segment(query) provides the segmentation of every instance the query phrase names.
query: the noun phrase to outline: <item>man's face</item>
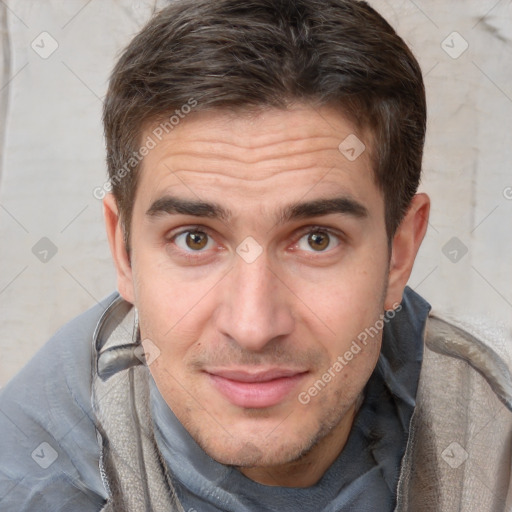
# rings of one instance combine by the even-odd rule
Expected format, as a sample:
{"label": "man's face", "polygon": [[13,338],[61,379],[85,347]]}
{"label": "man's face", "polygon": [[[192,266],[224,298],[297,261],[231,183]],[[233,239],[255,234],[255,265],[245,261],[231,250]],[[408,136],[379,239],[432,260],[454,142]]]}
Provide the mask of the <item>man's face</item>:
{"label": "man's face", "polygon": [[348,350],[361,332],[375,324],[389,302],[386,298],[389,256],[382,194],[375,185],[368,147],[356,160],[337,146],[356,130],[332,108],[313,109],[303,106],[288,111],[272,110],[252,116],[214,112],[194,114],[165,136],[145,158],[134,204],[131,238],[131,282],[122,293],[138,307],[142,339],[161,352],[149,368],[160,391],[182,424],[210,456],[222,463],[243,466],[278,466],[294,461],[325,440],[345,439],[353,418],[354,404],[377,363],[381,341],[378,334],[335,374],[316,394],[307,392]]}

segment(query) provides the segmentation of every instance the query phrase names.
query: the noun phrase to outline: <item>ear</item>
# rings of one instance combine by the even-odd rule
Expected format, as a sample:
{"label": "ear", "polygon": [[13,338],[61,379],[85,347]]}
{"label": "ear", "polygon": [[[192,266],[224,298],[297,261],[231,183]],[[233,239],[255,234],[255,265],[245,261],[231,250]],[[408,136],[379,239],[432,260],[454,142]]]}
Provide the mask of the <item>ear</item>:
{"label": "ear", "polygon": [[393,239],[389,272],[389,277],[388,286],[385,303],[385,308],[390,310],[395,305],[401,302],[404,289],[410,276],[417,253],[427,230],[430,208],[430,199],[426,194],[422,193],[414,196],[407,212],[396,232]]}
{"label": "ear", "polygon": [[133,304],[134,300],[133,274],[128,254],[125,245],[123,228],[116,201],[113,195],[110,193],[103,198],[103,210],[107,234],[111,251],[116,269],[117,275],[118,288],[119,292],[124,299]]}

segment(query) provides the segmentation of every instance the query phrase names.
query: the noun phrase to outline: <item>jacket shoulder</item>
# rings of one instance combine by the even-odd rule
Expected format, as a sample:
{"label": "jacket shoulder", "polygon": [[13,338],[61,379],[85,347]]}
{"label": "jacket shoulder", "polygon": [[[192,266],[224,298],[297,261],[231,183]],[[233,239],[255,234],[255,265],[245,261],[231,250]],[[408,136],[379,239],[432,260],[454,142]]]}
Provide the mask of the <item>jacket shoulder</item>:
{"label": "jacket shoulder", "polygon": [[61,328],[33,357],[27,364],[7,385],[0,394],[0,451],[2,459],[2,470],[0,474],[0,501],[2,510],[24,511],[33,510],[46,511],[71,510],[95,511],[100,509],[106,495],[98,471],[99,449],[96,436],[95,419],[91,404],[91,387],[93,334],[100,319],[111,302],[117,299],[118,294],[114,293]]}
{"label": "jacket shoulder", "polygon": [[512,509],[511,455],[512,451],[512,377],[508,364],[491,346],[493,340],[483,338],[450,321],[431,315],[426,324],[424,354],[415,408],[410,426],[410,434],[402,464],[397,496],[397,512],[412,510],[426,512],[458,512],[462,510],[483,510],[495,512]]}
{"label": "jacket shoulder", "polygon": [[492,339],[484,339],[482,335],[476,335],[451,321],[442,318],[436,315],[430,315],[426,325],[425,340],[426,349],[442,355],[461,360],[465,362],[485,379],[498,398],[512,411],[512,373],[509,364],[492,347]]}

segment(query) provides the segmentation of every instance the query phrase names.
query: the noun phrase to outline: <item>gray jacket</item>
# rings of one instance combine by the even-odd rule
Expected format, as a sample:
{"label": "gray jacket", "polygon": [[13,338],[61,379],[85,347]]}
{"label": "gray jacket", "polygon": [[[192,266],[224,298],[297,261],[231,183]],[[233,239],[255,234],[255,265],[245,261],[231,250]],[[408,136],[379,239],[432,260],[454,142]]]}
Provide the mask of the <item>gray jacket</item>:
{"label": "gray jacket", "polygon": [[[149,369],[140,361],[134,308],[115,293],[62,328],[0,393],[0,511],[33,512],[107,511],[126,512],[183,510],[174,493],[171,478],[155,441],[149,408]],[[468,333],[431,315],[426,324],[424,352],[415,410],[410,425],[409,441],[402,462],[398,491],[397,510],[415,512],[429,511],[442,512],[462,511],[495,512],[512,511],[511,468],[512,415],[511,411],[512,379],[507,365],[486,345]],[[94,346],[90,341],[95,327]]]}
{"label": "gray jacket", "polygon": [[[396,510],[414,512],[458,512],[462,511],[495,512],[512,511],[511,463],[512,459],[512,377],[509,369],[502,359],[484,343],[466,331],[431,314],[426,325],[424,355],[415,408],[410,427],[410,435],[401,469]],[[103,446],[101,464],[103,479],[111,497],[103,511],[157,512],[174,510],[183,511],[173,490],[172,482],[158,449],[150,424],[148,370],[137,357],[137,331],[132,332],[133,345],[126,345],[126,333],[134,329],[134,308],[119,298],[109,308],[99,323],[95,336],[96,368],[93,376],[94,402]]]}

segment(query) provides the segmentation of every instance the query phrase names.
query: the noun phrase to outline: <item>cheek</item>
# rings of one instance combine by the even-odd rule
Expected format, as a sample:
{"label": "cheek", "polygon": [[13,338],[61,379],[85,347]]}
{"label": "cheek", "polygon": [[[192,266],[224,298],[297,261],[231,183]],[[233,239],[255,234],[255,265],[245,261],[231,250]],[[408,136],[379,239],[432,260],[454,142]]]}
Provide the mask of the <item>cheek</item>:
{"label": "cheek", "polygon": [[[312,399],[316,392],[323,397],[312,403],[312,407],[321,409],[321,403],[325,400],[330,401],[331,406],[350,404],[364,387],[376,364],[379,356],[382,336],[379,320],[383,312],[386,287],[386,266],[385,261],[378,262],[368,259],[368,267],[359,265],[340,267],[323,286],[308,286],[309,300],[316,317],[320,318],[327,329],[323,329],[323,336],[315,336],[322,345],[326,355],[327,363],[323,368],[318,368],[305,390],[305,400]],[[308,327],[310,332],[314,332],[313,320]]]}
{"label": "cheek", "polygon": [[163,336],[192,311],[208,288],[208,280],[192,285],[188,282],[186,274],[170,267],[163,249],[151,249],[147,248],[134,253],[133,264],[133,274],[136,304],[139,310],[139,314],[146,322],[146,326],[150,327],[147,322],[151,322],[151,329],[159,337]]}
{"label": "cheek", "polygon": [[297,295],[302,298],[311,311],[310,316],[312,320],[311,329],[315,319],[322,322],[330,334],[326,340],[326,346],[342,350],[347,340],[355,338],[360,332],[373,325],[383,311],[387,282],[387,266],[385,260],[377,261],[373,258],[368,258],[365,262],[363,258],[353,262],[348,261],[327,272],[318,273],[315,280],[307,279],[297,282]]}
{"label": "cheek", "polygon": [[[159,356],[149,368],[159,386],[170,387],[173,391],[165,391],[168,396],[179,391],[178,383],[190,379],[186,363],[192,357],[204,349],[201,340],[212,316],[211,299],[207,292],[214,286],[209,279],[191,285],[187,278],[181,273],[170,270],[163,265],[151,265],[149,261],[139,257],[134,265],[135,271],[136,304],[138,309],[140,330],[142,339],[148,338],[158,347]],[[174,376],[178,381],[169,376]]]}
{"label": "cheek", "polygon": [[306,406],[311,413],[321,418],[325,415],[346,409],[352,404],[366,384],[374,369],[380,353],[381,338],[380,333],[372,337],[368,337],[363,341],[358,340],[357,337],[340,339],[329,347],[330,356],[327,364],[312,375],[297,397],[300,404]]}

